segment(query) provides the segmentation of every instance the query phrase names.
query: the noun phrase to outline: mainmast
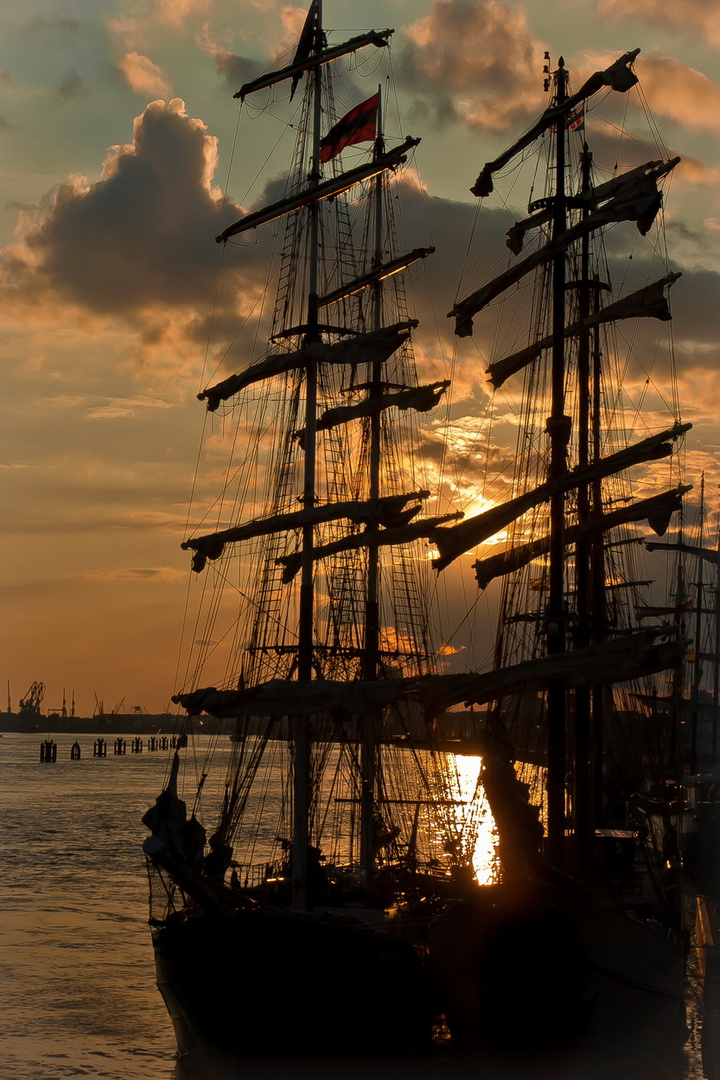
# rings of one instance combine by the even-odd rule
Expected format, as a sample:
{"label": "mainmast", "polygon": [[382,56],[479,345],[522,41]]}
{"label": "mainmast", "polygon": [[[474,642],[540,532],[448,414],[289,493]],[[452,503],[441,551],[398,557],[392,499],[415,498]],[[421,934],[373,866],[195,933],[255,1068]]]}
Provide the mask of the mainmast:
{"label": "mainmast", "polygon": [[[550,441],[549,481],[558,480],[567,470],[567,449],[570,433],[570,418],[565,415],[565,361],[566,257],[563,249],[554,256],[552,275],[552,316],[551,415],[546,423]],[[548,723],[548,767],[547,792],[549,853],[558,866],[564,863],[565,814],[566,726],[566,690],[563,680],[553,680],[548,687],[547,701]],[[560,491],[553,494],[550,501],[550,537],[549,594],[546,615],[547,649],[549,655],[558,655],[566,650],[565,571],[565,493]],[[567,96],[567,74],[562,56],[554,75],[554,104],[562,113],[556,127],[555,160],[555,191],[552,204],[553,223],[552,239],[555,244],[567,228],[566,179],[565,117],[562,108]]]}
{"label": "mainmast", "polygon": [[[377,764],[378,745],[376,727],[378,717],[368,712],[363,718],[361,753],[361,792],[360,863],[369,875],[374,867],[374,817],[377,782]],[[369,544],[368,552],[363,651],[361,674],[364,679],[373,680],[379,677],[380,643],[380,611],[379,607],[380,551],[377,545]],[[380,497],[382,419],[380,411],[375,410],[370,416],[369,459],[369,498],[374,501]],[[383,174],[379,173],[374,182],[374,249],[372,269],[377,270],[383,262],[383,203],[385,186]],[[374,330],[381,331],[383,319],[383,281],[379,279],[372,285]],[[383,392],[383,364],[377,360],[372,366],[368,396],[370,400],[378,400]],[[377,123],[373,157],[376,161],[382,156],[384,149],[382,118],[382,88],[378,85]]]}
{"label": "mainmast", "polygon": [[[308,847],[310,842],[311,735],[307,718],[295,718],[292,873],[293,883],[293,905],[301,909],[307,906]],[[302,528],[298,642],[298,680],[309,681],[313,678],[314,601],[314,524],[308,523]],[[305,411],[304,468],[302,504],[307,511],[313,507],[316,499],[316,461],[318,362],[308,354],[305,369]],[[319,259],[319,203],[314,200],[310,202],[309,267],[305,345],[313,345],[321,340],[318,315],[319,309],[318,269]],[[310,177],[310,191],[317,189],[321,180],[320,144],[321,140],[323,68],[319,64],[312,69],[312,163]],[[322,22],[322,0],[315,0],[307,18],[309,22],[314,17],[314,26],[305,29],[313,33],[312,55],[319,56],[323,45]]]}
{"label": "mainmast", "polygon": [[[592,820],[591,716],[592,691],[590,687],[575,691],[574,712],[574,737],[575,741],[573,807],[575,830],[575,856],[580,871],[589,863]],[[584,324],[578,338],[578,463],[585,466],[590,462],[591,440],[590,424],[592,391],[591,380],[591,329]],[[592,605],[591,586],[592,572],[590,540],[583,538],[575,546],[575,564],[577,623],[574,645],[579,648],[590,644],[590,619],[599,617]],[[591,312],[590,237],[584,235],[581,245],[580,279],[577,283],[579,322],[585,324]],[[578,489],[578,524],[589,525],[591,508],[590,485],[581,485]],[[581,191],[586,194],[590,192],[592,156],[585,142],[581,158]],[[601,550],[595,577],[604,577],[603,560]],[[593,508],[600,509],[599,501]]]}

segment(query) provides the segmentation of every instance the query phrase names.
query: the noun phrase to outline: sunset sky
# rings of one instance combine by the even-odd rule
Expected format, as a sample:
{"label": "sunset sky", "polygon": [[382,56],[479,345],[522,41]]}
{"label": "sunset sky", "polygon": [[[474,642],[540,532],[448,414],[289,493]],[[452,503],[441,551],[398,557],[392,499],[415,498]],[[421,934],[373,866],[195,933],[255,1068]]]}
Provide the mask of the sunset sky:
{"label": "sunset sky", "polygon": [[[284,124],[243,118],[228,179],[238,112],[231,93],[294,46],[306,8],[263,0],[9,0],[0,11],[0,310],[3,383],[1,428],[2,534],[0,705],[9,679],[13,708],[34,679],[47,683],[46,706],[57,707],[74,689],[79,715],[91,714],[98,696],[108,711],[122,702],[157,712],[175,689],[175,670],[190,558],[180,549],[204,412],[194,395],[208,380],[205,350],[211,306],[221,329],[246,313],[259,282],[233,262],[216,290],[220,248],[214,243],[222,199],[249,208],[287,164],[287,153],[265,165]],[[325,25],[351,35],[367,28],[394,27],[392,59],[402,127],[388,134],[423,136],[406,184],[409,245],[435,244],[439,251],[417,288],[416,314],[441,330],[419,341],[429,366],[440,372],[443,350],[451,351],[452,326],[443,318],[456,297],[460,262],[477,204],[469,190],[477,174],[547,103],[542,91],[543,52],[564,56],[576,90],[587,75],[631,48],[642,48],[635,67],[667,147],[682,156],[666,206],[673,265],[685,275],[672,296],[684,418],[696,424],[686,446],[694,484],[705,469],[710,500],[718,501],[720,481],[720,0],[599,0],[504,2],[496,0],[325,0]],[[481,355],[468,348],[466,366],[458,366],[457,419],[481,415],[487,391]],[[365,57],[346,82],[340,105],[351,107],[361,74],[371,75],[378,58]]]}

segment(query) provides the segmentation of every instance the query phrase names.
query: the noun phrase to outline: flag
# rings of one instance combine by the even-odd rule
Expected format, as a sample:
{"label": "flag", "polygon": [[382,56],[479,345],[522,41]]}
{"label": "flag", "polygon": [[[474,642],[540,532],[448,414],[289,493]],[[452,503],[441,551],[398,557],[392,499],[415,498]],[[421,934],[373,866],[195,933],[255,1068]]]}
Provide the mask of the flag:
{"label": "flag", "polygon": [[320,158],[322,162],[328,162],[347,146],[362,142],[375,140],[376,135],[377,113],[379,102],[378,93],[355,107],[333,126],[326,136],[320,142]]}
{"label": "flag", "polygon": [[581,104],[572,110],[566,118],[566,130],[571,131],[575,131],[584,128],[584,106]]}
{"label": "flag", "polygon": [[[312,0],[301,34],[293,61],[293,65],[307,60],[311,53],[315,41],[315,37],[318,21],[318,0]],[[300,79],[303,73],[297,73],[292,79],[290,101],[292,101]]]}

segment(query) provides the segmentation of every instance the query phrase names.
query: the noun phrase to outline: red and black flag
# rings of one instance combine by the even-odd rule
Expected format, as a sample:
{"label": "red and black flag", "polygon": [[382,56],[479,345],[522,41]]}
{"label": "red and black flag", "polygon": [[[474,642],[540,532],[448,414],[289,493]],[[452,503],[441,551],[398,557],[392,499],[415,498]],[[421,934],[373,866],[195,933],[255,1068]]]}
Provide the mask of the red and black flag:
{"label": "red and black flag", "polygon": [[323,163],[330,161],[346,147],[362,142],[374,140],[376,136],[377,114],[379,103],[379,94],[377,93],[370,98],[358,105],[337,122],[321,141],[320,146],[320,158]]}
{"label": "red and black flag", "polygon": [[[308,59],[314,46],[318,24],[318,0],[312,0],[301,34],[293,61],[293,64],[301,63]],[[303,72],[293,76],[291,88],[290,101],[292,100]]]}

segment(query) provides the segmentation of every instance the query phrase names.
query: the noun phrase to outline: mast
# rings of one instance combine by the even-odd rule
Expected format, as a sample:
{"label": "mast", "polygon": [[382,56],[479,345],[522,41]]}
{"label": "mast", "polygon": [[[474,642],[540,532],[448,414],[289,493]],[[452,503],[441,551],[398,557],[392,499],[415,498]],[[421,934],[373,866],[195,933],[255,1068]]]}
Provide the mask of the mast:
{"label": "mast", "polygon": [[[293,906],[303,909],[308,905],[307,887],[310,787],[310,738],[307,720],[297,718],[296,723],[294,774],[294,798],[292,875],[293,879]],[[306,523],[302,531],[298,642],[298,681],[312,680],[314,604],[314,526]],[[314,505],[316,490],[316,442],[318,367],[316,360],[308,356],[306,367],[304,470],[302,504],[307,510]],[[308,284],[306,345],[321,341],[318,315],[319,203],[313,201],[309,208],[310,217],[309,280]],[[313,107],[311,188],[317,188],[321,178],[320,146],[322,113],[321,108],[322,68],[319,64],[313,71]],[[318,55],[322,48],[322,0],[316,0],[313,52]]]}
{"label": "mast", "polygon": [[699,517],[699,534],[698,577],[696,591],[696,604],[694,634],[695,640],[693,667],[693,678],[691,691],[690,716],[691,717],[689,770],[691,776],[697,772],[698,744],[699,694],[702,675],[701,660],[701,644],[704,586],[703,580],[704,576],[703,538],[704,516],[704,497],[705,479],[703,473],[701,480]]}
{"label": "mast", "polygon": [[720,521],[717,530],[716,546],[718,557],[715,572],[714,605],[713,663],[712,733],[711,738],[711,751],[710,768],[715,769],[717,761],[718,741],[718,723],[720,708],[720,703],[718,699],[720,692]]}
{"label": "mast", "polygon": [[[546,423],[550,441],[550,458],[549,481],[556,480],[566,471],[566,451],[570,432],[569,419],[565,414],[565,300],[566,280],[565,253],[561,250],[553,259],[552,284],[552,331],[553,337],[551,378],[552,390],[551,415]],[[547,783],[549,856],[561,867],[564,862],[565,819],[566,719],[565,686],[562,680],[553,680],[549,684],[547,698],[548,726],[548,770]],[[547,650],[550,656],[565,652],[564,543],[565,496],[559,491],[550,499],[550,545],[549,594],[546,616]],[[555,104],[562,114],[556,125],[555,166],[556,172],[553,205],[553,241],[566,230],[567,214],[565,188],[565,117],[562,108],[566,98],[567,73],[561,56],[554,76]]]}
{"label": "mast", "polygon": [[[588,865],[591,853],[591,743],[590,735],[591,691],[589,687],[576,690],[574,706],[574,728],[575,744],[573,810],[575,830],[575,854],[578,870],[582,872]],[[581,275],[578,283],[579,319],[582,327],[578,340],[578,464],[587,465],[590,460],[590,407],[591,391],[590,342],[591,330],[583,324],[590,314],[591,298],[589,235],[584,235],[581,248]],[[591,543],[588,537],[577,543],[575,550],[576,601],[578,625],[574,647],[582,647],[590,644],[589,621],[593,614],[590,593],[591,573]],[[590,517],[590,484],[578,487],[578,525],[588,524]],[[581,160],[583,194],[590,191],[592,156],[585,142]]]}
{"label": "mast", "polygon": [[[374,808],[376,793],[377,752],[376,715],[368,713],[363,719],[361,754],[361,797],[360,860],[368,875],[374,867]],[[379,546],[370,543],[368,552],[362,672],[362,678],[370,680],[378,679],[379,673],[380,628],[379,595],[380,560]],[[374,501],[380,497],[380,479],[382,424],[380,411],[374,411],[370,417],[369,473],[369,498]],[[383,174],[379,172],[374,183],[374,253],[372,263],[373,270],[381,266],[383,257],[383,207],[384,187]],[[381,280],[377,280],[373,286],[373,308],[374,330],[379,331],[383,326],[383,289]],[[368,395],[371,400],[379,398],[383,391],[383,366],[381,361],[374,361]],[[382,87],[378,85],[378,98],[376,137],[373,158],[377,161],[384,149],[382,118]]]}

